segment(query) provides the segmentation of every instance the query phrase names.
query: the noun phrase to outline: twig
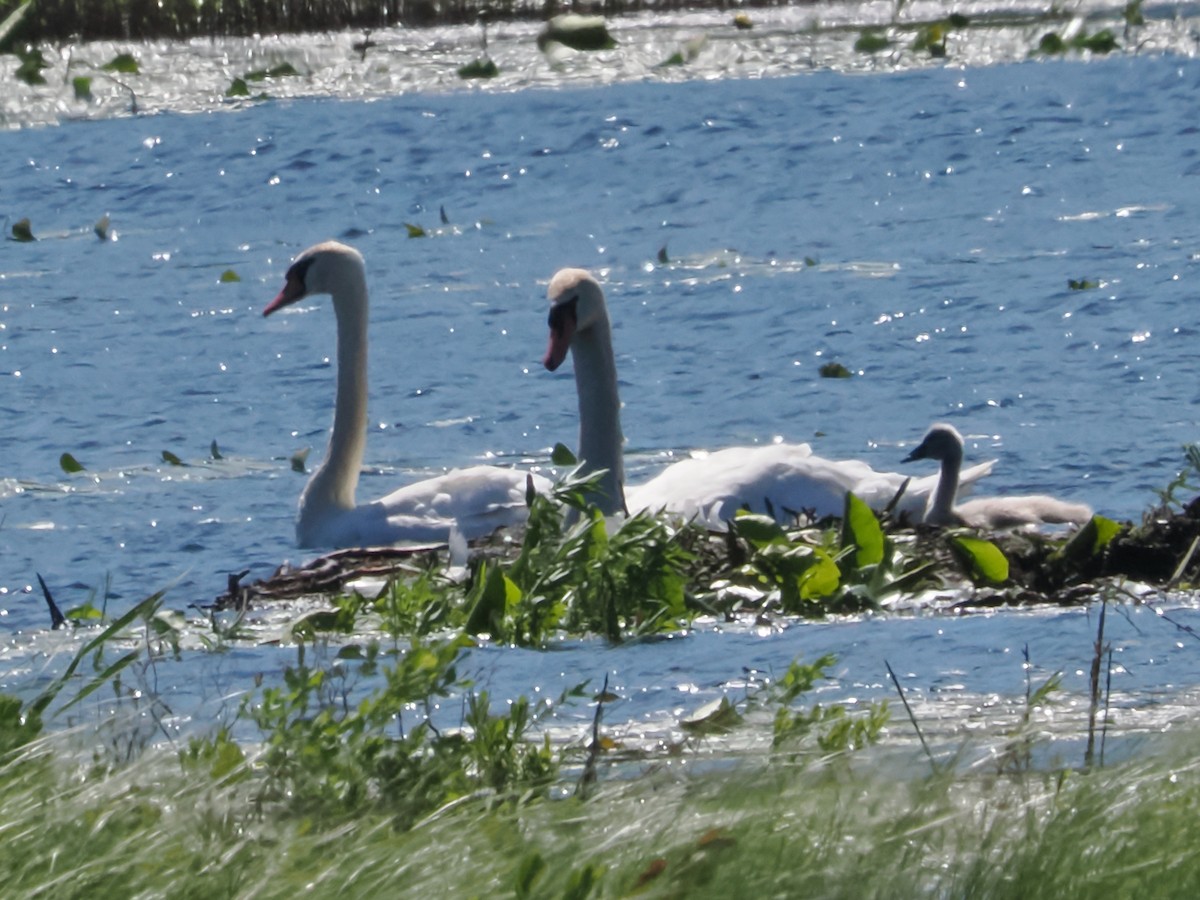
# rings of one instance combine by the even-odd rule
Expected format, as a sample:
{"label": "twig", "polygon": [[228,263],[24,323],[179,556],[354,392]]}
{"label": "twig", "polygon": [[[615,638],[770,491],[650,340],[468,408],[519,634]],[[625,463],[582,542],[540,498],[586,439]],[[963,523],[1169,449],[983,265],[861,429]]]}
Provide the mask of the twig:
{"label": "twig", "polygon": [[1100,693],[1100,668],[1103,661],[1105,651],[1104,640],[1104,630],[1107,607],[1107,594],[1102,599],[1102,603],[1089,678],[1090,690],[1090,698],[1088,722],[1088,738],[1084,762],[1085,767],[1090,768],[1094,761],[1096,715],[1099,707]]}
{"label": "twig", "polygon": [[596,781],[596,764],[602,747],[599,732],[604,700],[608,695],[608,676],[606,672],[604,683],[597,704],[592,727],[592,739],[588,747],[588,755],[585,761],[584,768],[575,792],[576,796],[585,798],[590,785]]}
{"label": "twig", "polygon": [[923,748],[930,762],[935,775],[938,769],[937,763],[933,756],[912,710],[906,698],[904,691],[897,678],[889,662],[885,659],[885,663],[888,673],[896,688],[903,705],[916,732]]}

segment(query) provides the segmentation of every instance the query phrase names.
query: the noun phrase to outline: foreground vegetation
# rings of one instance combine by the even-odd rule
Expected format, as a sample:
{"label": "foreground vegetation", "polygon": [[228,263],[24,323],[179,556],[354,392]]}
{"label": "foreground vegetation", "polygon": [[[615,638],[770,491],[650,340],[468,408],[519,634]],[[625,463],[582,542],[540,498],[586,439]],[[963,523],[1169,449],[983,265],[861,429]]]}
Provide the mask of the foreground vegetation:
{"label": "foreground vegetation", "polygon": [[[1055,703],[1058,675],[1027,687],[1024,712],[980,754],[927,737],[896,682],[905,716],[892,716],[887,702],[851,705],[811,703],[810,696],[836,660],[797,661],[780,673],[752,675],[742,697],[724,697],[682,718],[650,747],[628,744],[604,722],[617,697],[602,684],[578,685],[555,698],[491,697],[458,674],[463,651],[487,635],[539,647],[562,635],[599,634],[611,642],[684,626],[697,613],[763,617],[858,609],[934,584],[954,584],[965,597],[997,596],[1020,570],[998,568],[1028,546],[1064,586],[1136,545],[1188,547],[1169,567],[1171,584],[1192,578],[1198,522],[1177,498],[1200,468],[1200,452],[1191,450],[1188,466],[1138,527],[1095,520],[1071,538],[1026,538],[1012,546],[962,532],[913,534],[848,497],[843,521],[782,526],[762,517],[742,516],[721,536],[648,515],[610,524],[583,502],[590,483],[568,476],[553,497],[531,498],[531,520],[522,542],[483,545],[465,571],[435,563],[435,552],[383,559],[389,584],[376,595],[334,592],[326,608],[298,617],[290,630],[296,657],[280,677],[229,691],[241,700],[214,726],[176,738],[154,687],[186,650],[187,623],[155,594],[117,618],[94,626],[95,610],[72,609],[54,620],[89,636],[69,665],[30,700],[0,697],[0,877],[8,896],[223,896],[352,895],[583,897],[595,896],[1174,897],[1190,895],[1200,876],[1190,830],[1200,809],[1200,786],[1191,732],[1124,751],[1117,766],[1103,762],[1104,610],[1121,596],[1111,578],[1086,589],[1100,606],[1087,755],[1071,762],[1049,756],[1035,723],[1038,711]],[[201,652],[219,653],[238,642],[247,605],[264,602],[271,584],[242,589],[235,579],[201,635]]]}

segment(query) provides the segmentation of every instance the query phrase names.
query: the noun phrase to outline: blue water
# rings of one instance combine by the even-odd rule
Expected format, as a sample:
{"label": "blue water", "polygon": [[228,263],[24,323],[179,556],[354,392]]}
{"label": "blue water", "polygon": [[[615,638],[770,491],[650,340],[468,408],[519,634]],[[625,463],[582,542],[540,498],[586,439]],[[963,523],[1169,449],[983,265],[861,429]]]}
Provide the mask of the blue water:
{"label": "blue water", "polygon": [[[968,436],[971,459],[999,458],[988,492],[1046,491],[1087,502],[1113,518],[1136,518],[1183,463],[1181,444],[1200,438],[1193,285],[1200,249],[1200,161],[1192,117],[1200,65],[1165,56],[862,76],[839,75],[400,97],[372,102],[289,100],[226,113],[160,115],[0,133],[4,226],[28,216],[38,243],[0,243],[0,607],[14,643],[46,628],[45,610],[32,584],[40,571],[65,607],[107,590],[112,611],[171,583],[169,607],[208,602],[224,590],[226,573],[248,568],[253,579],[306,556],[293,548],[292,515],[303,480],[287,461],[301,447],[322,453],[332,400],[333,319],[324,300],[263,321],[290,258],[312,242],[337,236],[365,253],[373,296],[370,435],[360,496],[378,495],[416,475],[495,456],[545,463],[553,443],[575,441],[575,392],[568,373],[544,373],[545,282],[560,265],[586,265],[603,276],[613,314],[632,482],[644,476],[668,453],[783,437],[892,470],[932,420],[951,420]],[[706,690],[737,676],[751,651],[732,640],[718,665],[707,637],[671,665],[698,670]],[[631,658],[639,683],[672,684],[657,644],[584,658]],[[944,625],[926,617],[901,625],[871,624],[903,653]],[[1044,658],[1088,656],[1087,626],[1060,641],[1036,618]],[[853,682],[877,684],[879,647],[861,655],[842,625]],[[1194,652],[1147,687],[1200,685]],[[1026,628],[1021,615],[983,619],[1001,647]],[[946,674],[976,655],[975,638],[940,650]],[[767,660],[782,665],[808,643],[762,640]],[[857,374],[850,380],[820,379],[818,366],[836,359]],[[98,241],[91,226],[107,213],[117,240]],[[60,453],[71,452],[88,471],[66,476]],[[1098,282],[1098,289],[1070,290],[1069,279]],[[246,669],[276,664],[252,655]],[[164,449],[191,465],[165,464]]]}

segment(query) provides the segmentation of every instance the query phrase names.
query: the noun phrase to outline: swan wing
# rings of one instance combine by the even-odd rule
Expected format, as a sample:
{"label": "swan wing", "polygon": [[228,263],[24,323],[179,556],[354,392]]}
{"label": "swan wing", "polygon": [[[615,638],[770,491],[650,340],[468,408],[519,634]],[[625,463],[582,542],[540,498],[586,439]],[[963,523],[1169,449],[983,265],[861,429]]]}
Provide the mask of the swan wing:
{"label": "swan wing", "polygon": [[964,523],[974,527],[995,529],[1048,524],[1083,524],[1091,518],[1093,513],[1090,507],[1084,504],[1067,502],[1047,495],[1020,496],[979,498],[959,505],[954,509],[956,514]]}
{"label": "swan wing", "polygon": [[381,507],[390,528],[398,532],[411,531],[416,523],[426,523],[440,532],[443,540],[448,532],[447,523],[453,523],[466,540],[484,537],[498,528],[522,523],[527,519],[526,492],[528,480],[532,479],[535,491],[543,494],[552,488],[552,483],[542,476],[507,468],[481,465],[451,471],[401,488],[370,505]]}

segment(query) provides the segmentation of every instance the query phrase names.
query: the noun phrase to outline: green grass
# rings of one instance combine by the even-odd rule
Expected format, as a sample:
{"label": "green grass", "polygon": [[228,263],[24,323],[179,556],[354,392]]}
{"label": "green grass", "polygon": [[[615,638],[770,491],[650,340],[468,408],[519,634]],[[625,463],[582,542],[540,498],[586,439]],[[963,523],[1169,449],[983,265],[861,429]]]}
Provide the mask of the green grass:
{"label": "green grass", "polygon": [[311,896],[752,897],[1175,898],[1192,896],[1200,882],[1200,855],[1194,851],[1194,826],[1200,811],[1200,782],[1191,734],[1152,757],[1101,770],[990,775],[971,772],[931,775],[916,755],[838,755],[801,764],[762,759],[685,775],[661,765],[642,772],[612,772],[588,798],[464,802],[407,829],[375,807],[334,817],[295,815],[253,802],[252,778],[222,784],[181,768],[175,756],[155,751],[125,769],[77,769],[63,757],[60,737],[29,750],[0,774],[0,880],[7,896],[288,897],[301,892]]}

